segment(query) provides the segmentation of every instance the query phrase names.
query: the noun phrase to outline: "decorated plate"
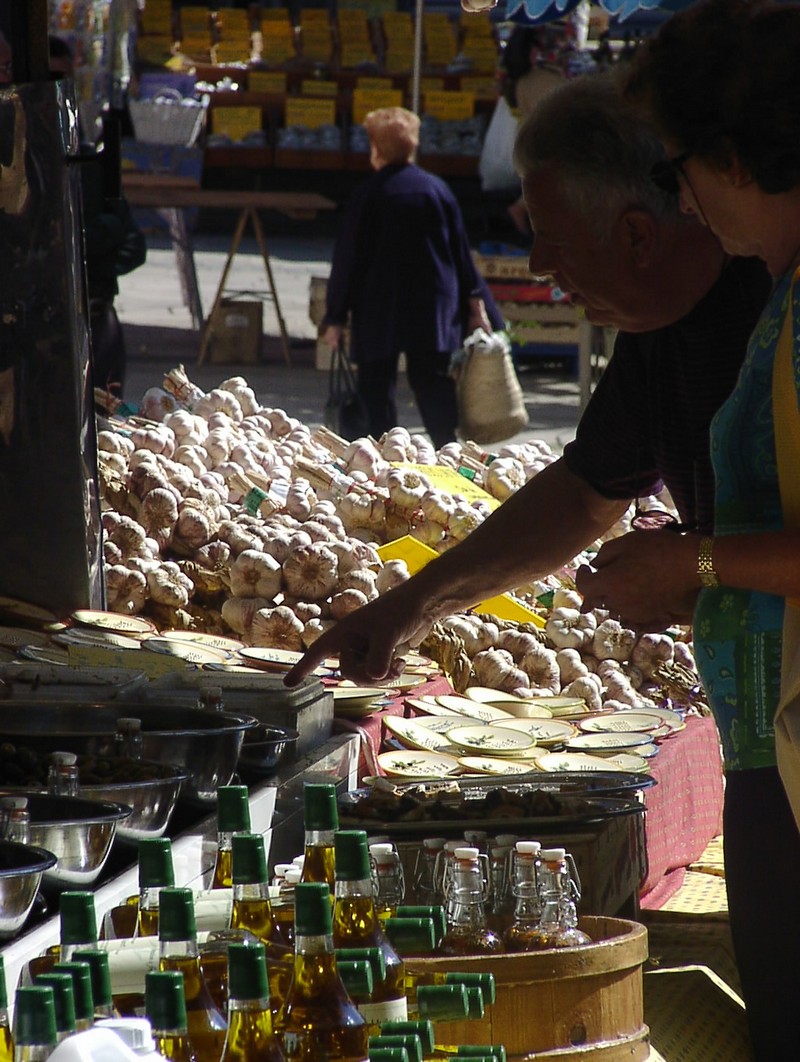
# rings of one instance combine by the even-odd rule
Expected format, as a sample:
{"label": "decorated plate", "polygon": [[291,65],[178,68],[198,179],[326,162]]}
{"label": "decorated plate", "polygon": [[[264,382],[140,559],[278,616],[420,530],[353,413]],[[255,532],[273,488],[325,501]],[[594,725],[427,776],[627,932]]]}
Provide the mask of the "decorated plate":
{"label": "decorated plate", "polygon": [[387,752],[377,755],[377,762],[387,776],[401,778],[434,778],[445,777],[458,773],[461,768],[457,758],[440,752],[407,750],[399,752]]}
{"label": "decorated plate", "polygon": [[404,673],[396,678],[382,682],[383,689],[394,693],[406,690],[411,689],[428,681],[429,676],[421,674],[407,674]]}
{"label": "decorated plate", "polygon": [[303,653],[275,648],[267,648],[248,646],[239,650],[239,655],[248,665],[265,670],[277,672],[287,671],[302,659]]}
{"label": "decorated plate", "polygon": [[222,635],[197,631],[175,630],[166,630],[161,633],[161,637],[170,640],[201,645],[230,654],[236,653],[245,647],[244,643],[233,638]]}
{"label": "decorated plate", "polygon": [[413,721],[419,726],[436,734],[445,735],[454,728],[464,726],[464,717],[455,714],[444,716],[430,716],[416,717]]}
{"label": "decorated plate", "polygon": [[498,701],[522,701],[526,699],[492,688],[479,686],[468,687],[464,695],[475,702],[492,704]]}
{"label": "decorated plate", "polygon": [[163,655],[171,656],[199,666],[211,663],[225,663],[228,659],[228,654],[220,650],[211,648],[207,646],[190,642],[182,642],[160,637],[142,639],[141,645],[143,649]]}
{"label": "decorated plate", "polygon": [[473,755],[459,757],[458,761],[463,768],[472,772],[492,775],[529,774],[533,768],[531,764],[516,762],[510,759],[487,756]]}
{"label": "decorated plate", "polygon": [[18,654],[22,658],[44,664],[53,665],[65,666],[69,665],[69,655],[68,650],[57,646],[48,646],[42,647],[29,645],[21,648]]}
{"label": "decorated plate", "polygon": [[606,763],[620,770],[638,773],[644,773],[650,770],[650,766],[647,759],[633,752],[627,752],[603,758]]}
{"label": "decorated plate", "polygon": [[334,714],[347,718],[361,718],[381,708],[386,703],[384,690],[374,687],[360,687],[343,685],[331,689],[334,701]]}
{"label": "decorated plate", "polygon": [[577,729],[573,724],[565,720],[547,719],[515,719],[501,722],[504,728],[518,730],[531,736],[538,746],[547,746],[564,742],[576,735]]}
{"label": "decorated plate", "polygon": [[53,635],[52,640],[60,645],[87,646],[91,647],[133,649],[138,650],[142,647],[141,641],[137,638],[98,628],[71,628]]}
{"label": "decorated plate", "polygon": [[654,744],[651,737],[644,733],[634,732],[609,732],[593,733],[589,732],[575,735],[566,742],[568,750],[587,752],[597,755],[609,756],[618,754],[622,752],[635,749],[645,744]]}
{"label": "decorated plate", "polygon": [[490,722],[501,719],[509,719],[509,714],[501,709],[485,704],[479,704],[467,698],[456,695],[444,695],[436,697],[437,704],[457,714],[485,722]]}
{"label": "decorated plate", "polygon": [[452,751],[447,737],[422,726],[416,721],[395,716],[387,716],[383,721],[386,729],[392,733],[404,747],[420,750],[435,751],[444,749]]}
{"label": "decorated plate", "polygon": [[536,764],[540,770],[551,772],[571,772],[608,771],[610,762],[608,757],[595,756],[580,752],[570,752],[552,752],[546,753],[536,759]]}
{"label": "decorated plate", "polygon": [[0,627],[0,646],[15,650],[27,646],[47,647],[51,644],[50,636],[42,632],[16,627]]}
{"label": "decorated plate", "polygon": [[0,595],[0,613],[25,621],[34,622],[43,625],[50,625],[58,622],[58,618],[50,611],[28,602],[4,595]]}
{"label": "decorated plate", "polygon": [[467,726],[452,729],[447,735],[447,740],[460,748],[496,756],[506,756],[511,757],[534,746],[535,742],[531,736],[518,730],[503,728],[492,724],[492,726]]}
{"label": "decorated plate", "polygon": [[647,716],[655,716],[662,722],[663,726],[669,728],[669,734],[676,733],[684,729],[686,725],[684,717],[678,712],[667,709],[647,706],[636,709],[636,713]]}
{"label": "decorated plate", "polygon": [[445,717],[459,719],[463,719],[463,715],[443,706],[438,703],[436,698],[431,696],[423,696],[419,698],[404,698],[404,705],[415,711],[434,717]]}
{"label": "decorated plate", "polygon": [[657,716],[649,716],[642,713],[630,711],[616,711],[595,715],[578,721],[578,725],[581,730],[588,733],[605,733],[614,732],[618,733],[643,732],[647,733],[658,730],[660,726],[660,721]]}
{"label": "decorated plate", "polygon": [[516,699],[512,700],[496,700],[486,707],[499,708],[512,718],[525,719],[553,719],[553,713],[541,702],[530,699]]}
{"label": "decorated plate", "polygon": [[72,613],[72,619],[82,627],[105,630],[133,636],[142,635],[152,635],[157,633],[157,628],[155,624],[145,618],[108,611],[94,610],[78,610]]}
{"label": "decorated plate", "polygon": [[548,709],[552,716],[558,718],[570,718],[583,715],[588,713],[586,702],[579,698],[561,697],[555,697],[536,697],[531,699],[531,703],[541,705]]}

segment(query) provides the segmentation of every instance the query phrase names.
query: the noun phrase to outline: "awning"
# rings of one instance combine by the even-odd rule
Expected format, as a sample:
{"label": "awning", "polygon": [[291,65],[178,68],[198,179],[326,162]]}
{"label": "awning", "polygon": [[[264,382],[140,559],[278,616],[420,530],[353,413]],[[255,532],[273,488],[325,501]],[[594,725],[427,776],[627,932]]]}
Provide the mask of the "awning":
{"label": "awning", "polygon": [[[546,22],[562,17],[572,11],[580,0],[506,0],[506,15],[509,20],[523,20],[533,22]],[[611,15],[623,20],[638,11],[647,10],[658,10],[666,12],[674,12],[690,5],[696,0],[594,0]]]}

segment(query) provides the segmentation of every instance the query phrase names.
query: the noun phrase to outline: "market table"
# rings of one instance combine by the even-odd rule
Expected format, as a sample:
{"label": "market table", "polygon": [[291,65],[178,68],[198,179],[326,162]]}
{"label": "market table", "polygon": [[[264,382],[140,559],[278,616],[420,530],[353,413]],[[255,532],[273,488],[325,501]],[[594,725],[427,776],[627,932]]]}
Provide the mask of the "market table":
{"label": "market table", "polygon": [[[312,218],[320,211],[335,209],[336,203],[318,193],[300,192],[218,190],[204,189],[181,178],[127,171],[123,176],[122,185],[125,196],[132,207],[146,207],[156,210],[165,220],[176,256],[184,301],[191,315],[194,326],[202,331],[198,363],[204,362],[224,295],[229,274],[248,224],[252,225],[264,264],[268,287],[265,292],[238,292],[234,293],[257,295],[272,302],[275,308],[284,358],[287,364],[291,364],[289,339],[279,301],[260,214],[261,210],[274,210],[292,218]],[[185,210],[199,207],[237,211],[238,217],[210,314],[204,320],[194,261],[192,240],[185,216]]]}
{"label": "market table", "polygon": [[[658,909],[677,892],[683,882],[687,867],[699,858],[711,840],[722,831],[723,779],[722,764],[717,727],[711,717],[688,717],[685,729],[660,742],[660,752],[651,762],[651,773],[658,784],[644,791],[645,814],[645,836],[648,870],[640,889],[640,905],[646,909]],[[405,697],[434,696],[454,692],[449,682],[443,675],[407,691],[391,696],[391,703],[385,708],[357,721],[336,719],[337,729],[358,733],[361,743],[359,777],[380,773],[375,759],[383,738],[383,717],[406,714]]]}

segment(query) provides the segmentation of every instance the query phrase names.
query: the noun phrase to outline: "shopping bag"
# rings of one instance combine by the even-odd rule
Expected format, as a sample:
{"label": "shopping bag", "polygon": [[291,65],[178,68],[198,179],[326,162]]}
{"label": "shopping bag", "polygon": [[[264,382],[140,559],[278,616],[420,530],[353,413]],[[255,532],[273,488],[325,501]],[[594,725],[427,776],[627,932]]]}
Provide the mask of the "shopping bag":
{"label": "shopping bag", "polygon": [[479,161],[479,172],[482,191],[499,191],[512,190],[519,187],[520,180],[514,168],[512,160],[514,143],[517,129],[517,121],[505,99],[501,96],[497,102],[485,136]]}
{"label": "shopping bag", "polygon": [[333,351],[329,373],[329,389],[323,415],[324,425],[345,439],[351,440],[367,435],[369,426],[366,408],[357,388],[357,380],[355,371],[341,341]]}
{"label": "shopping bag", "polygon": [[458,435],[463,439],[482,444],[498,442],[509,438],[528,425],[529,420],[524,400],[524,395],[513,364],[508,336],[503,332],[488,333],[478,328],[464,343],[463,349],[455,358],[456,389],[459,413]]}

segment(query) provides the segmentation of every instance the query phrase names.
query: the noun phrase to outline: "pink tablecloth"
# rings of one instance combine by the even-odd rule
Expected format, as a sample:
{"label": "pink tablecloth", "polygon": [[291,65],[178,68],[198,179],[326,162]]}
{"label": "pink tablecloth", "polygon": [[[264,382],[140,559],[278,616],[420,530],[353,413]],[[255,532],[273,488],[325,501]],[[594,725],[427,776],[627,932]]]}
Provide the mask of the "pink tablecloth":
{"label": "pink tablecloth", "polygon": [[[721,832],[723,789],[722,764],[716,726],[711,718],[690,718],[684,730],[663,741],[658,755],[652,760],[651,772],[658,784],[645,791],[646,814],[645,825],[648,872],[641,889],[641,906],[656,910],[680,888],[686,867],[699,858],[711,840]],[[453,692],[448,680],[441,677],[414,688],[413,694],[405,693],[395,696],[387,707],[355,723],[337,719],[337,728],[358,731],[362,742],[359,776],[378,773],[375,760],[383,738],[382,719],[387,715],[403,715],[405,696],[433,695]]]}

